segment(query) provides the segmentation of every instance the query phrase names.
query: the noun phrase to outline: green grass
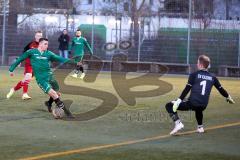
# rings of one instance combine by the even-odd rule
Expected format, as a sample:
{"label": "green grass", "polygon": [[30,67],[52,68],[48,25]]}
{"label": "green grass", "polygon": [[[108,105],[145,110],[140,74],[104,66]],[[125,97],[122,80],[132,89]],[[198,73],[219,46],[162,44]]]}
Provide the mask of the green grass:
{"label": "green grass", "polygon": [[[29,94],[32,96],[32,100],[26,101],[21,100],[21,91],[17,92],[10,100],[6,100],[5,97],[10,88],[18,82],[22,77],[22,69],[17,69],[14,78],[9,77],[6,68],[0,68],[0,159],[9,160],[35,156],[51,153],[66,151],[94,146],[117,143],[130,140],[142,139],[148,137],[153,137],[159,135],[166,135],[172,129],[173,125],[167,115],[164,107],[166,103],[178,97],[186,83],[188,77],[182,76],[176,76],[168,75],[160,78],[173,85],[173,90],[163,95],[154,97],[142,98],[138,98],[136,106],[129,106],[118,96],[112,84],[110,74],[106,72],[100,74],[95,83],[86,83],[78,79],[67,78],[65,82],[69,85],[83,86],[106,91],[113,94],[118,97],[119,101],[118,106],[113,111],[98,118],[87,121],[70,121],[56,120],[47,111],[43,103],[48,97],[39,88],[36,84],[35,80],[32,81]],[[114,159],[125,160],[141,160],[178,159],[240,159],[240,126],[230,127],[207,131],[205,134],[200,135],[195,133],[181,136],[164,138],[162,139],[105,149],[48,158],[45,159],[68,160],[76,159],[85,160],[110,160]],[[236,122],[240,122],[240,94],[239,79],[235,79],[221,78],[220,80],[225,88],[227,89],[235,100],[237,104],[231,105],[227,104],[224,99],[214,88],[212,93],[209,105],[204,114],[204,125],[208,127]],[[62,99],[72,99],[74,102],[71,108],[74,113],[82,113],[95,108],[102,102],[92,97],[63,94]],[[196,124],[193,112],[179,112],[185,125],[184,131],[195,130]],[[134,88],[134,91],[154,89],[154,87],[146,86]],[[130,73],[127,78],[131,78],[141,75],[134,73]]]}

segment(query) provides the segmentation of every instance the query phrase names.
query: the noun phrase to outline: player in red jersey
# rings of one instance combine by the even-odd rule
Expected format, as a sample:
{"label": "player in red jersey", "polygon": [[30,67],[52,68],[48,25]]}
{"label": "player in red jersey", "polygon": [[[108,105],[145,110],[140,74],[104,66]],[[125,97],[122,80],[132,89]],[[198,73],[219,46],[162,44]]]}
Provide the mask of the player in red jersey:
{"label": "player in red jersey", "polygon": [[[27,94],[28,92],[28,86],[32,78],[33,74],[33,72],[30,60],[29,58],[25,60],[24,71],[24,78],[20,81],[18,82],[16,86],[10,89],[10,91],[7,95],[7,99],[9,99],[14,93],[16,91],[22,88],[23,88],[23,92],[22,99],[24,100],[31,99],[31,97]],[[35,34],[35,40],[31,41],[26,47],[25,45],[24,52],[25,52],[30,49],[37,48],[38,48],[39,43],[39,39],[42,38],[42,31],[36,31]]]}

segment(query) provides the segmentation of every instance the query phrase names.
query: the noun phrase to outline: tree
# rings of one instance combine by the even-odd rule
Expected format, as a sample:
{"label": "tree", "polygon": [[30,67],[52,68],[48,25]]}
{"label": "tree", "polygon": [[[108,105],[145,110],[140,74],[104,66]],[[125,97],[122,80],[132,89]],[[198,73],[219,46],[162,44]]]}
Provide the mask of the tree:
{"label": "tree", "polygon": [[213,17],[213,0],[193,0],[193,17],[198,24],[199,24],[199,28],[205,30],[210,24]]}
{"label": "tree", "polygon": [[134,42],[137,42],[139,37],[139,32],[140,22],[139,24],[141,16],[145,15],[143,14],[145,13],[146,15],[146,12],[143,11],[143,7],[145,2],[145,0],[142,0],[138,8],[137,5],[137,0],[132,0],[131,3],[132,1],[131,10],[131,19],[133,23],[134,39],[133,37]]}
{"label": "tree", "polygon": [[229,0],[225,0],[226,10],[225,9],[226,15],[226,20],[229,20],[230,16],[229,15]]}
{"label": "tree", "polygon": [[176,15],[180,14],[188,13],[188,8],[189,8],[188,4],[188,0],[165,0],[164,3],[164,7],[166,12],[168,13],[172,13],[173,15],[174,16],[178,16]]}
{"label": "tree", "polygon": [[147,0],[131,0],[127,2],[124,2],[119,0],[115,0],[115,1],[110,4],[112,5],[103,6],[101,10],[101,14],[106,15],[112,15],[116,16],[116,19],[124,17],[130,17],[132,22],[132,24],[130,28],[130,39],[134,41],[134,42],[138,42],[139,32],[140,23],[138,22],[143,21],[142,17],[147,16],[152,12],[145,2]]}

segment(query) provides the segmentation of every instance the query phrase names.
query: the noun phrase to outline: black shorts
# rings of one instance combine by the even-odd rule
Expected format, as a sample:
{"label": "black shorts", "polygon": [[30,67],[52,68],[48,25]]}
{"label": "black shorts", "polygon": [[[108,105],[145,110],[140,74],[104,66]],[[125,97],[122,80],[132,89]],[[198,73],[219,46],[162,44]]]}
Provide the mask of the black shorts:
{"label": "black shorts", "polygon": [[206,109],[206,106],[199,106],[201,105],[198,106],[194,105],[188,100],[186,101],[182,101],[179,105],[178,109],[176,110],[185,111],[189,110],[198,111],[202,111]]}

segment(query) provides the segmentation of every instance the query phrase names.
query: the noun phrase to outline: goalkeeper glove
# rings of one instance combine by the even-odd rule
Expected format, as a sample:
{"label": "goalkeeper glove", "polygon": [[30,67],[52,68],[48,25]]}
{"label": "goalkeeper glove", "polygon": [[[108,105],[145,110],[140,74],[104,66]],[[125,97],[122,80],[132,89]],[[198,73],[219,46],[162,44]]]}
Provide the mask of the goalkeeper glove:
{"label": "goalkeeper glove", "polygon": [[176,101],[172,101],[174,102],[173,105],[173,112],[176,112],[179,106],[182,101],[179,97]]}
{"label": "goalkeeper glove", "polygon": [[230,95],[226,98],[226,101],[231,104],[234,104],[235,102]]}

